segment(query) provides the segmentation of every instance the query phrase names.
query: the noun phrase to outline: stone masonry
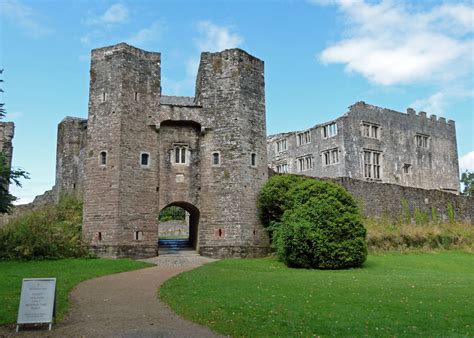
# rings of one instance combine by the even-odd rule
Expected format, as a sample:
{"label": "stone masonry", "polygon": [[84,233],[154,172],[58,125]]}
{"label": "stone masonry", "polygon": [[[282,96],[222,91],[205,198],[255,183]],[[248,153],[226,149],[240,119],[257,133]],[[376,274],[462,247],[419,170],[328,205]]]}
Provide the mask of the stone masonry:
{"label": "stone masonry", "polygon": [[[190,215],[186,231],[194,248],[202,255],[217,257],[244,257],[265,255],[269,250],[269,237],[258,220],[256,202],[258,192],[272,172],[288,172],[330,179],[346,187],[362,205],[363,214],[369,217],[399,217],[407,204],[411,211],[436,212],[443,221],[447,218],[448,205],[454,210],[457,219],[471,224],[474,218],[473,199],[459,195],[458,162],[454,122],[409,109],[406,114],[358,102],[350,107],[348,112],[338,119],[302,131],[266,136],[265,119],[264,63],[238,48],[216,53],[202,53],[194,97],[161,96],[161,53],[147,52],[122,43],[117,45],[93,50],[90,73],[89,119],[66,117],[58,126],[56,181],[53,189],[38,197],[30,206],[18,207],[15,213],[56,202],[62,195],[71,194],[84,200],[83,236],[98,255],[113,257],[149,257],[158,254],[158,236],[172,231],[159,228],[158,213],[168,206],[180,206]],[[0,123],[0,145],[11,159],[13,123]]]}
{"label": "stone masonry", "polygon": [[242,257],[263,255],[268,252],[269,244],[268,236],[258,220],[256,205],[257,192],[267,179],[264,79],[263,62],[238,48],[217,53],[202,53],[196,84],[195,97],[174,97],[161,95],[161,53],[147,52],[122,43],[117,45],[93,50],[90,75],[89,119],[65,118],[58,126],[57,168],[56,184],[53,190],[56,197],[71,193],[84,198],[84,213],[83,236],[100,256],[123,257],[149,257],[157,254],[159,211],[168,206],[180,206],[189,213],[189,236],[193,246],[202,255],[218,257]]}
{"label": "stone masonry", "polygon": [[338,119],[301,131],[272,135],[267,138],[267,146],[269,166],[277,172],[287,172],[316,177],[326,177],[331,178],[346,177],[371,182],[382,182],[417,188],[441,190],[459,194],[459,171],[455,127],[454,121],[432,115],[428,118],[425,112],[416,113],[413,109],[407,109],[407,114],[370,105],[363,102],[359,102],[349,107],[348,112]]}
{"label": "stone masonry", "polygon": [[[0,151],[5,155],[6,159],[6,163],[9,168],[11,168],[12,158],[13,151],[12,140],[14,136],[14,122],[0,122]],[[8,184],[5,188],[8,190]]]}

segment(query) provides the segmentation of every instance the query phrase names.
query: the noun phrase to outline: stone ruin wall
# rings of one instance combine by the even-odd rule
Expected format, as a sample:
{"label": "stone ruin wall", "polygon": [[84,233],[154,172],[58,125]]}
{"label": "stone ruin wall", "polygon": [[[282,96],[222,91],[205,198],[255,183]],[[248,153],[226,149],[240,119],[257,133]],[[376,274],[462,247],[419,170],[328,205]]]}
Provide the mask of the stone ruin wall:
{"label": "stone ruin wall", "polygon": [[11,167],[12,159],[13,148],[12,144],[12,140],[14,136],[14,123],[12,122],[0,122],[0,151],[4,153],[6,156],[8,166]]}
{"label": "stone ruin wall", "polygon": [[[316,177],[347,177],[356,179],[389,183],[425,189],[436,189],[459,193],[459,171],[455,125],[454,121],[432,115],[428,118],[425,112],[416,113],[413,109],[408,108],[406,113],[396,111],[367,104],[362,101],[349,107],[349,111],[337,119],[304,130],[273,135],[267,137],[267,146],[269,165],[275,170],[279,164],[288,164],[288,172]],[[381,179],[364,179],[364,149],[381,153]],[[338,149],[340,163],[324,165],[323,151]],[[362,123],[367,122],[378,126],[378,138],[363,137]],[[313,157],[313,165],[311,169],[300,172],[297,163],[297,159],[309,155]],[[416,134],[428,135],[429,139],[429,148],[416,147],[415,139]],[[325,138],[321,135],[324,127],[337,123],[337,135]],[[297,145],[297,136],[305,131],[311,134],[311,143]],[[276,142],[286,139],[288,150],[280,152],[276,152]],[[404,165],[409,165],[409,173],[404,172]]]}
{"label": "stone ruin wall", "polygon": [[422,212],[431,220],[434,211],[440,222],[446,222],[450,220],[448,211],[451,205],[454,211],[455,220],[468,224],[474,224],[474,196],[464,196],[438,190],[428,190],[417,188],[401,186],[396,184],[369,182],[348,178],[335,178],[330,180],[341,185],[349,191],[358,202],[362,212],[365,217],[369,217],[380,218],[394,222],[400,220],[409,211],[412,221],[415,221],[415,210]]}

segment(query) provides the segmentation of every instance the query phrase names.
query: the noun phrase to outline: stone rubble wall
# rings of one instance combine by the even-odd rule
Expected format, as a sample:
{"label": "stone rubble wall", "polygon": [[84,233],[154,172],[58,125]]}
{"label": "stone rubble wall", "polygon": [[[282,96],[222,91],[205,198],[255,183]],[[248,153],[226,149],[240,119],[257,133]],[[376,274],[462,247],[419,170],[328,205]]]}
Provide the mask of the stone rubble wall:
{"label": "stone rubble wall", "polygon": [[158,235],[159,237],[168,236],[185,236],[189,235],[189,225],[184,222],[186,221],[182,220],[183,221],[177,220],[172,220],[170,221],[164,222],[160,222],[158,228]]}
{"label": "stone rubble wall", "polygon": [[341,185],[349,191],[358,202],[365,217],[383,218],[394,222],[403,220],[408,210],[413,223],[415,220],[415,211],[424,213],[430,220],[434,213],[440,222],[446,222],[450,220],[449,211],[450,207],[454,210],[455,220],[468,224],[474,224],[474,196],[470,197],[437,190],[428,190],[417,188],[400,186],[395,184],[385,183],[368,182],[344,177],[332,179],[325,178]]}

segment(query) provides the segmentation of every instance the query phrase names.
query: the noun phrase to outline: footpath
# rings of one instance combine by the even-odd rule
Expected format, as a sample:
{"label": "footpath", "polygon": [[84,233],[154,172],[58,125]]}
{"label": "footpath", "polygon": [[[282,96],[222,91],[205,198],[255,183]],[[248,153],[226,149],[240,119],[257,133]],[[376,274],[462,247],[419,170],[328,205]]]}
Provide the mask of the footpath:
{"label": "footpath", "polygon": [[182,272],[187,271],[214,260],[209,258],[202,257],[193,252],[184,252],[180,254],[164,255],[144,260],[157,265],[154,267],[106,276],[82,282],[75,287],[70,296],[71,304],[69,311],[65,319],[53,327],[52,331],[24,331],[19,333],[5,332],[0,327],[0,337],[20,336],[37,337],[200,337],[217,337],[218,335],[207,328],[183,319],[170,310],[168,306],[160,301],[157,296],[157,291],[161,284],[170,278]]}

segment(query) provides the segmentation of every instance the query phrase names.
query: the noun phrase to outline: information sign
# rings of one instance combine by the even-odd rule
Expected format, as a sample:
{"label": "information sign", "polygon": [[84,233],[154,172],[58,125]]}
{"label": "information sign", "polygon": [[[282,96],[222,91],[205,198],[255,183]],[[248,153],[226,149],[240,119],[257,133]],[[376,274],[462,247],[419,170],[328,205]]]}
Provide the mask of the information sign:
{"label": "information sign", "polygon": [[50,331],[53,320],[55,301],[55,296],[56,278],[28,278],[23,280],[22,285],[17,324],[17,333],[21,324],[33,324],[42,323],[49,324],[49,329]]}

